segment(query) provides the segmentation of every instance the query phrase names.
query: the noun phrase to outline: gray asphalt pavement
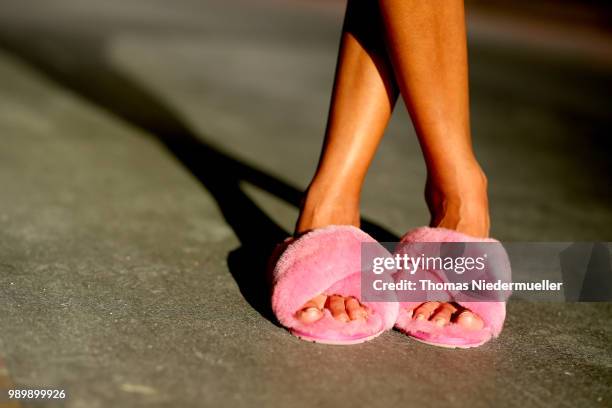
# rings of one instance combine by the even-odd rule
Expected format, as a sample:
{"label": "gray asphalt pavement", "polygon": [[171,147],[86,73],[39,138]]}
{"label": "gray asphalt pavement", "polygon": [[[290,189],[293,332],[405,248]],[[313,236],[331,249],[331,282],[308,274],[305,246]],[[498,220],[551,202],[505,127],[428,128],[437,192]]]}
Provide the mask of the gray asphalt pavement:
{"label": "gray asphalt pavement", "polygon": [[[23,388],[63,388],[69,393],[65,402],[22,405],[28,406],[103,407],[338,407],[342,406],[503,407],[611,406],[612,402],[612,304],[510,303],[506,327],[500,338],[474,350],[446,350],[420,344],[393,330],[368,343],[350,347],[333,347],[298,341],[272,320],[268,307],[262,271],[268,249],[292,230],[301,193],[314,170],[324,129],[342,14],[342,6],[300,2],[58,0],[46,2],[4,1],[0,6],[0,358],[7,366],[0,373],[0,387],[9,380]],[[474,144],[489,178],[493,233],[499,240],[526,241],[612,240],[610,145],[612,66],[598,47],[551,45],[544,41],[525,42],[520,24],[496,25],[480,15],[470,21],[471,86]],[[422,195],[425,171],[412,126],[400,105],[368,177],[363,198],[364,226],[383,241],[429,221]]]}

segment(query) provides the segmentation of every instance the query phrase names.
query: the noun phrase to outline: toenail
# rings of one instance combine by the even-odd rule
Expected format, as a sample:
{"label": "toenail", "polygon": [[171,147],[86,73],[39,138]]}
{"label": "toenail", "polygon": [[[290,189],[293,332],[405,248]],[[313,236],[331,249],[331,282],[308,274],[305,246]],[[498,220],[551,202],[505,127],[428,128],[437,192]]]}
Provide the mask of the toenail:
{"label": "toenail", "polygon": [[445,325],[445,320],[442,318],[438,318],[434,320],[434,322],[437,326],[442,327]]}
{"label": "toenail", "polygon": [[425,316],[424,315],[419,313],[418,315],[417,313],[416,320],[425,320]]}
{"label": "toenail", "polygon": [[472,321],[473,319],[473,315],[471,313],[467,312],[468,313],[464,313],[461,315],[461,319],[467,321]]}

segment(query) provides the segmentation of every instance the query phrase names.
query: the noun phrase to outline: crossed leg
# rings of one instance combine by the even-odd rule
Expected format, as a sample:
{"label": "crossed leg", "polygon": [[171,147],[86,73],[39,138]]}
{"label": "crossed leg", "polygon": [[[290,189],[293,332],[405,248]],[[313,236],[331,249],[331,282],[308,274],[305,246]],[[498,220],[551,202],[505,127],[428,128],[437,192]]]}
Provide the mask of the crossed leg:
{"label": "crossed leg", "polygon": [[[399,93],[405,100],[420,142],[427,168],[425,196],[431,215],[430,225],[453,229],[475,236],[487,236],[489,227],[486,179],[473,153],[470,134],[467,70],[467,53],[463,1],[379,0],[349,0],[346,13],[323,150],[315,175],[308,189],[296,227],[296,233],[332,224],[359,225],[359,204],[361,188],[368,169],[389,120]],[[321,294],[305,304],[296,315],[306,323],[318,320],[326,307],[337,320],[346,321],[366,318],[367,309],[352,297],[345,298],[334,294]],[[450,303],[426,302],[413,311],[414,319],[429,319],[442,326],[452,321],[470,328],[482,328],[482,320],[470,311]]]}

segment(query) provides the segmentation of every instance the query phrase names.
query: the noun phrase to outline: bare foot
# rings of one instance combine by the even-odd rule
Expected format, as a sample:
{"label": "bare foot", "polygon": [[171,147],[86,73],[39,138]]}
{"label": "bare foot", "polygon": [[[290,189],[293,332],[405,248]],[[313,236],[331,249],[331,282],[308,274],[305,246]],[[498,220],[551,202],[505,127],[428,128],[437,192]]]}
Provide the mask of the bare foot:
{"label": "bare foot", "polygon": [[[441,172],[428,175],[425,197],[431,213],[431,226],[455,230],[476,237],[487,237],[489,233],[489,218],[487,188],[487,180],[478,163],[467,160],[459,166],[455,166],[452,172],[445,174]],[[477,330],[482,328],[484,324],[481,318],[473,312],[454,303],[426,302],[414,309],[413,318],[417,320],[429,320],[442,327],[452,322],[469,329]]]}
{"label": "bare foot", "polygon": [[[315,183],[309,189],[302,206],[296,228],[296,235],[313,229],[331,225],[348,225],[359,226],[359,205],[358,194],[354,194],[342,189],[341,186],[321,186]],[[335,319],[345,322],[356,320],[364,320],[367,316],[367,309],[354,297],[345,297],[335,294],[320,294],[306,303],[295,315],[304,323],[312,323],[322,318],[324,314],[324,309],[328,309]]]}
{"label": "bare foot", "polygon": [[[477,163],[472,166],[467,166],[467,170],[456,173],[450,178],[437,175],[428,178],[426,189],[426,199],[432,215],[431,225],[456,230],[474,236],[484,237],[488,235],[489,226],[488,203],[486,189],[486,178]],[[359,213],[358,196],[315,186],[311,186],[302,207],[296,228],[297,234],[313,229],[329,225],[350,225],[359,226]],[[328,309],[335,319],[345,322],[367,318],[367,310],[355,297],[345,297],[335,294],[320,294],[306,303],[295,315],[304,323],[312,323],[322,318],[324,314],[324,309]],[[481,318],[469,310],[453,303],[427,302],[414,309],[412,318],[422,320],[429,320],[442,327],[452,322],[469,329],[479,330],[484,324]]]}

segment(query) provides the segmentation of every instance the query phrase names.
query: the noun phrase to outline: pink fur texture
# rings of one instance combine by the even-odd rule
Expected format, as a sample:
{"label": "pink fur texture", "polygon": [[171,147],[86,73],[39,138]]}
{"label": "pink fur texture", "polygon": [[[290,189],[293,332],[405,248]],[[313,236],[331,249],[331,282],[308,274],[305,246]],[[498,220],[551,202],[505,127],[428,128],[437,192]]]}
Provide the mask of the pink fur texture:
{"label": "pink fur texture", "polygon": [[[499,335],[502,329],[506,313],[506,305],[504,301],[495,302],[469,301],[470,298],[454,299],[452,293],[438,292],[440,293],[429,293],[427,299],[442,301],[448,301],[453,299],[458,303],[474,312],[483,319],[484,327],[480,330],[467,330],[457,324],[452,323],[442,328],[429,321],[418,321],[412,318],[412,310],[423,302],[400,302],[400,308],[395,326],[401,331],[425,343],[446,347],[468,348],[478,346]],[[495,240],[487,238],[476,238],[451,230],[440,228],[421,227],[410,231],[402,237],[401,242],[405,243],[472,242],[486,242],[499,243]],[[502,250],[498,259],[501,260],[500,267],[496,271],[505,282],[510,280],[510,265],[506,254],[500,246],[495,248]],[[429,279],[433,281],[442,282],[446,281],[445,276],[436,271],[420,270],[411,279]],[[396,274],[396,281],[405,278],[403,271]],[[401,245],[397,248],[400,253],[404,250]]]}
{"label": "pink fur texture", "polygon": [[340,344],[351,344],[368,340],[393,327],[397,319],[398,307],[397,302],[364,302],[369,314],[365,321],[353,321],[346,323],[338,321],[326,310],[323,318],[311,324],[305,324],[296,318],[296,314],[306,302],[321,293],[356,297],[361,299],[361,244],[365,242],[376,243],[374,239],[360,229],[350,226],[329,226],[309,232],[295,240],[288,240],[279,249],[276,255],[278,259],[273,266],[271,279],[272,295],[272,309],[281,324],[291,330],[293,334],[305,339],[323,343]]}

